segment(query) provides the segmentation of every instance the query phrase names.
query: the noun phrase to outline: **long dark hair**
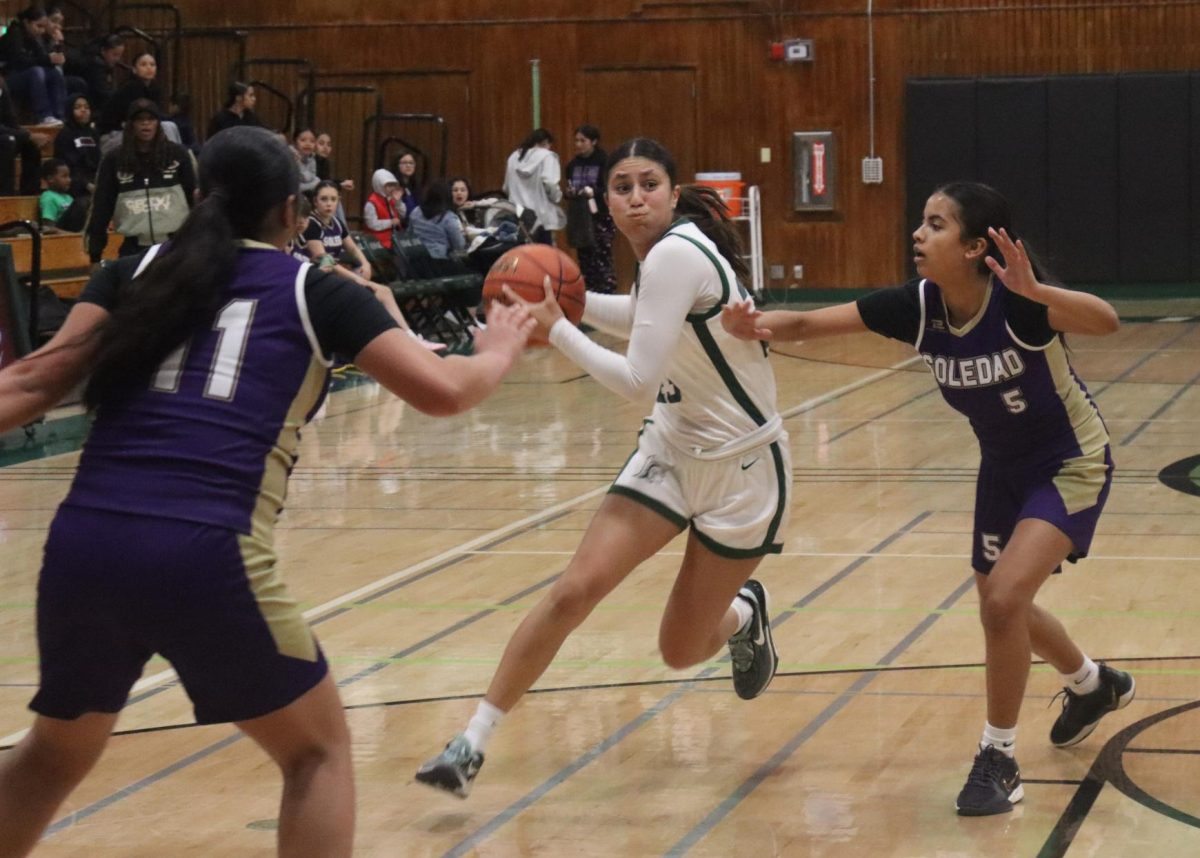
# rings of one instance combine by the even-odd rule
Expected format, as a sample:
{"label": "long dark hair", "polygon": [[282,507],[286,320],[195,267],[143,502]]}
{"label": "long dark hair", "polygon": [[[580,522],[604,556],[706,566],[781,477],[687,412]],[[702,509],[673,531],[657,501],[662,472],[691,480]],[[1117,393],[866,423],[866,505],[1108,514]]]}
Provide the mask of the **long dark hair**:
{"label": "long dark hair", "polygon": [[234,273],[237,260],[236,239],[259,237],[267,214],[297,193],[300,175],[288,148],[266,129],[239,125],[213,137],[203,148],[199,164],[199,187],[205,198],[193,209],[184,223],[137,279],[122,285],[115,309],[101,328],[94,370],[85,389],[84,401],[91,410],[119,391],[133,391],[143,384],[168,355],[196,331],[211,326],[226,286]]}
{"label": "long dark hair", "polygon": [[528,151],[541,143],[545,142],[554,143],[554,136],[547,129],[539,127],[530,132],[524,139],[519,147],[519,160],[524,158]]}
{"label": "long dark hair", "polygon": [[243,96],[253,87],[251,85],[240,81],[235,81],[229,84],[227,91],[227,98],[223,108],[227,110],[232,108],[238,97]]}
{"label": "long dark hair", "polygon": [[[150,99],[137,99],[130,105],[130,113],[134,114],[140,111],[152,113],[158,122],[155,137],[151,142],[148,157],[154,168],[160,170],[167,167],[181,154],[166,137],[162,127],[162,120],[157,107]],[[120,146],[116,153],[118,170],[132,174],[139,173],[139,163],[142,159],[138,147],[132,119],[128,119],[124,122]]]}
{"label": "long dark hair", "polygon": [[438,179],[428,184],[423,192],[420,206],[422,213],[426,220],[435,220],[451,208],[451,201],[450,186],[443,180]]}
{"label": "long dark hair", "polygon": [[[729,216],[728,206],[715,189],[699,185],[681,185],[676,211],[678,215],[689,218],[715,245],[741,281],[749,275],[749,269],[745,259],[741,239]],[[622,143],[609,155],[605,167],[605,175],[611,175],[613,168],[622,160],[632,157],[641,157],[659,164],[667,174],[672,187],[677,185],[677,167],[673,157],[663,144],[648,138],[633,138]]]}
{"label": "long dark hair", "polygon": [[[1004,260],[995,243],[988,234],[989,227],[998,231],[1004,229],[1015,243],[1019,236],[1013,226],[1013,219],[1010,204],[1000,192],[988,185],[973,181],[960,180],[947,183],[935,189],[934,193],[946,196],[957,204],[962,240],[983,239],[987,244],[986,254],[978,261],[978,270],[981,275],[990,276],[991,272],[985,261],[987,256],[1004,265]],[[1057,283],[1054,277],[1048,272],[1023,238],[1022,243],[1031,263],[1035,277],[1042,283]]]}

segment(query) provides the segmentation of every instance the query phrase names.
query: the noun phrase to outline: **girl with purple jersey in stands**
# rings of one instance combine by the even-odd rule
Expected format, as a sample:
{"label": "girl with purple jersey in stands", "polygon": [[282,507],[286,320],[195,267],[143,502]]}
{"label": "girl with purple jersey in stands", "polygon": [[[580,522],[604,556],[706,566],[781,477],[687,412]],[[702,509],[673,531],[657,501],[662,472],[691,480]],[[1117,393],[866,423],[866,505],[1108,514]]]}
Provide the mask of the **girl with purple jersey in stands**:
{"label": "girl with purple jersey in stands", "polygon": [[927,364],[948,404],[968,418],[980,444],[982,458],[977,483],[972,559],[986,644],[987,719],[974,765],[956,803],[960,815],[986,815],[1007,812],[1024,795],[1014,754],[1017,720],[1029,673],[1031,651],[1056,668],[1064,682],[1063,709],[1049,735],[1054,746],[1068,747],[1088,736],[1105,713],[1124,707],[1134,696],[1135,681],[1128,674],[1087,658],[1054,616],[1033,602],[1039,588],[1063,563],[1086,556],[1111,484],[1113,467],[1107,431],[1096,405],[1070,365],[1061,333],[1103,335],[1115,332],[1119,324],[1115,310],[1099,297],[1050,285],[1013,231],[1008,202],[990,186],[956,181],[939,188],[926,202],[922,222],[913,234],[914,259],[919,278],[902,286],[878,290],[853,303],[811,311],[756,311],[749,302],[724,309],[722,320],[728,330],[743,339],[799,340],[868,330],[912,344]]}
{"label": "girl with purple jersey in stands", "polygon": [[469,409],[495,390],[522,352],[534,322],[523,309],[496,307],[474,342],[474,355],[437,359],[398,329],[395,300],[384,286],[372,291],[295,259],[283,250],[296,232],[297,167],[285,146],[264,129],[244,126],[224,130],[205,145],[198,172],[202,199],[171,242],[105,266],[95,274],[50,344],[0,371],[0,432],[29,423],[87,378],[85,400],[96,416],[70,491],[51,524],[38,586],[38,640],[42,683],[30,706],[37,714],[30,731],[0,762],[0,855],[23,856],[32,849],[59,806],[95,764],[145,663],[158,652],[172,663],[201,723],[232,722],[261,746],[281,768],[284,782],[278,829],[278,854],[285,856],[349,856],[353,850],[354,794],[350,741],[342,706],[323,653],[279,573],[272,535],[298,455],[301,428],[324,401],[333,352],[345,354],[387,389],[429,415],[450,415]]}

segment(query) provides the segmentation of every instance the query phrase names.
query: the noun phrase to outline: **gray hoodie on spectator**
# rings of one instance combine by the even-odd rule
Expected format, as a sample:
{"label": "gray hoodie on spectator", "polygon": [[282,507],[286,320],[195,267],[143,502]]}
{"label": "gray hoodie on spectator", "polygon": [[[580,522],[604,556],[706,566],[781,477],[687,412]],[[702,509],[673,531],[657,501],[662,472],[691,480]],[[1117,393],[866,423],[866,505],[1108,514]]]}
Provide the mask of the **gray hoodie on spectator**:
{"label": "gray hoodie on spectator", "polygon": [[504,188],[510,200],[537,213],[537,225],[548,230],[557,230],[566,226],[566,215],[557,204],[562,198],[562,191],[560,187],[561,169],[558,157],[552,150],[536,146],[528,149],[522,159],[519,149],[512,152],[508,158]]}

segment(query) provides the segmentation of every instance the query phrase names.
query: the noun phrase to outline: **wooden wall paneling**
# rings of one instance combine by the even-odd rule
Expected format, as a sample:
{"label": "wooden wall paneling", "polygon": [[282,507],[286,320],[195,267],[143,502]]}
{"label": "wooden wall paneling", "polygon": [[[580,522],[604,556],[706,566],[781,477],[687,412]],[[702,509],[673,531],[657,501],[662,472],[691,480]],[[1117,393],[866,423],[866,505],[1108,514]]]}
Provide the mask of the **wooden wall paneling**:
{"label": "wooden wall paneling", "polygon": [[[470,69],[468,117],[453,124],[453,161],[465,145],[467,172],[477,187],[500,184],[505,157],[531,127],[529,59],[541,59],[543,123],[559,137],[564,162],[571,156],[566,141],[584,109],[585,68],[629,66],[693,66],[697,77],[697,168],[735,168],[763,188],[766,261],[805,265],[804,286],[869,286],[893,282],[903,276],[910,228],[904,213],[904,82],[910,77],[959,77],[1070,74],[1127,70],[1182,70],[1200,67],[1200,0],[1089,0],[1075,4],[1052,0],[876,0],[876,154],[884,159],[885,184],[867,187],[858,180],[859,162],[869,151],[865,3],[860,0],[786,0],[778,28],[763,14],[678,7],[639,10],[638,0],[601,0],[584,8],[568,0],[511,0],[503,5],[475,0],[433,0],[400,6],[353,0],[332,5],[320,0],[265,0],[252,6],[178,0],[186,26],[243,24],[249,30],[252,56],[310,56],[322,71],[377,69],[401,71],[451,67]],[[798,215],[790,210],[789,132],[816,126],[837,131],[842,169],[838,211],[832,215]],[[767,43],[774,36],[814,38],[815,63],[789,66],[767,59]],[[759,163],[760,148],[772,149],[771,163]]]}
{"label": "wooden wall paneling", "polygon": [[[431,113],[444,117],[449,133],[448,175],[469,172],[471,145],[471,73],[464,69],[429,69],[421,70],[323,72],[318,79],[325,83],[371,83],[379,92],[384,113]],[[410,140],[430,157],[430,174],[418,176],[422,182],[435,177],[441,148],[440,136],[435,126],[418,123],[399,123],[391,121],[384,124],[383,136],[396,135]],[[337,144],[342,151],[352,145],[358,150],[362,132],[360,124],[357,135],[343,138],[346,142]],[[390,147],[384,167],[393,171],[397,148]],[[367,175],[377,167],[376,154],[372,144]],[[318,126],[324,123],[318,113]],[[362,155],[355,154],[356,162]]]}
{"label": "wooden wall paneling", "polygon": [[[658,140],[671,151],[676,161],[679,179],[684,182],[692,181],[698,163],[697,104],[697,69],[690,66],[636,66],[632,67],[596,67],[583,69],[583,101],[587,121],[600,127],[609,151],[630,137],[647,137]],[[616,241],[614,256],[619,283],[626,286],[632,283],[636,261],[625,240]],[[573,155],[570,137],[564,136],[563,143],[558,148],[565,166]]]}
{"label": "wooden wall paneling", "polygon": [[340,191],[347,219],[353,226],[359,223],[364,202],[371,192],[371,179],[373,164],[365,163],[359,142],[363,134],[365,120],[376,113],[381,100],[379,91],[373,86],[328,85],[319,81],[313,99],[314,129],[317,133],[328,132],[334,145],[331,157],[331,178],[339,181],[349,179],[355,183],[353,189]]}
{"label": "wooden wall paneling", "polygon": [[191,102],[191,117],[198,137],[203,138],[210,120],[226,103],[228,86],[233,80],[233,68],[245,55],[245,33],[232,30],[190,30],[184,29],[177,48],[180,54],[180,73],[177,90],[188,94]]}

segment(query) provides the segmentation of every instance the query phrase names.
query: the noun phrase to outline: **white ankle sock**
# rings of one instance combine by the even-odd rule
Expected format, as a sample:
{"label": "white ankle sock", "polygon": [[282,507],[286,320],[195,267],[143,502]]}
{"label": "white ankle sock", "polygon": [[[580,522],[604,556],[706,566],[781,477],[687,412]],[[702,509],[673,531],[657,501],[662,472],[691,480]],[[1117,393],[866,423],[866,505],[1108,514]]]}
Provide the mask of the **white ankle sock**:
{"label": "white ankle sock", "polygon": [[1081,695],[1090,693],[1098,688],[1100,683],[1099,666],[1084,654],[1083,665],[1075,672],[1071,674],[1061,674],[1064,686],[1076,694]]}
{"label": "white ankle sock", "polygon": [[471,745],[474,750],[482,753],[494,730],[499,724],[506,713],[484,700],[479,703],[475,714],[470,721],[463,735]]}
{"label": "white ankle sock", "polygon": [[735,597],[732,603],[732,607],[737,615],[739,621],[737,631],[741,631],[746,628],[753,616],[753,606],[746,600],[739,597]]}
{"label": "white ankle sock", "polygon": [[1007,729],[998,728],[986,722],[980,745],[981,750],[988,745],[991,745],[1009,757],[1013,757],[1015,752],[1015,742],[1017,731],[1017,726]]}

